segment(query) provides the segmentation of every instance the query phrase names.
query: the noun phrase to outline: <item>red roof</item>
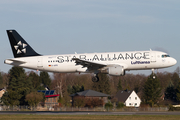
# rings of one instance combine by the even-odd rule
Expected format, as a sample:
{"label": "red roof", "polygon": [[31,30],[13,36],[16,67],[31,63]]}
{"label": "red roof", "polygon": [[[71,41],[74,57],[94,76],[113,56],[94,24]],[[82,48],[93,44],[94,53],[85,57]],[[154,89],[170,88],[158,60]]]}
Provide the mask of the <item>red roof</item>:
{"label": "red roof", "polygon": [[47,98],[48,97],[56,97],[60,95],[58,94],[54,95],[48,95],[44,96]]}

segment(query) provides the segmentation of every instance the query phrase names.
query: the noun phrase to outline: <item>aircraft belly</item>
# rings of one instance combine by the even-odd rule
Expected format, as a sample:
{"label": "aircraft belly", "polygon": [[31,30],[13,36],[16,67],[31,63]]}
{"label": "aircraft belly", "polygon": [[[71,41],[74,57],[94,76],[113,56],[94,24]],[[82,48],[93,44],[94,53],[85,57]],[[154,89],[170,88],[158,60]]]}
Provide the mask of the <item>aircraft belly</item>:
{"label": "aircraft belly", "polygon": [[31,62],[28,62],[24,64],[20,65],[20,67],[23,67],[36,70],[44,70],[42,68],[40,69],[38,68],[36,63],[38,62],[29,61]]}
{"label": "aircraft belly", "polygon": [[74,66],[59,66],[58,68],[57,66],[56,72],[76,72],[76,69],[78,69]]}
{"label": "aircraft belly", "polygon": [[133,64],[129,64],[127,69],[130,70],[134,70],[143,69],[141,70],[145,69],[149,69],[156,68],[156,64],[155,63],[147,62],[137,62]]}

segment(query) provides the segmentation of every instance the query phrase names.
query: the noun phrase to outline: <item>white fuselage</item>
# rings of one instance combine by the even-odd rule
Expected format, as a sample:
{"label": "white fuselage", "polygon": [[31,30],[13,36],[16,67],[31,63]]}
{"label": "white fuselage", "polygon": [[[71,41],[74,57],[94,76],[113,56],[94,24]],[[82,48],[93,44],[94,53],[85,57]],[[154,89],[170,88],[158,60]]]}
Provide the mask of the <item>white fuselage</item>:
{"label": "white fuselage", "polygon": [[130,52],[116,52],[102,53],[74,54],[54,55],[41,56],[25,57],[16,58],[10,59],[5,60],[5,63],[8,64],[22,67],[27,68],[43,71],[54,72],[64,72],[68,73],[73,72],[94,72],[92,71],[88,71],[86,67],[84,67],[81,65],[76,65],[75,61],[71,59],[74,58],[79,58],[79,59],[95,63],[106,65],[118,65],[123,66],[124,70],[133,70],[152,69],[156,69],[168,67],[175,65],[177,61],[173,58],[168,56],[163,57],[163,55],[167,55],[166,53],[157,51],[134,51]]}

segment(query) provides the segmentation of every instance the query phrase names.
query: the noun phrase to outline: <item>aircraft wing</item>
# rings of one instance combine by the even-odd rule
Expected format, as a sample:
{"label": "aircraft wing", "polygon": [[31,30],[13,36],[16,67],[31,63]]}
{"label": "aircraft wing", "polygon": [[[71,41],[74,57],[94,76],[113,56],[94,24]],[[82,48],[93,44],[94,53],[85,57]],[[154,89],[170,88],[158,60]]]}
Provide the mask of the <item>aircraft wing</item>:
{"label": "aircraft wing", "polygon": [[97,70],[107,66],[106,64],[102,64],[94,62],[83,60],[82,60],[78,58],[74,58],[71,60],[74,60],[77,66],[78,65],[82,65],[83,67],[87,67],[89,71],[90,70]]}

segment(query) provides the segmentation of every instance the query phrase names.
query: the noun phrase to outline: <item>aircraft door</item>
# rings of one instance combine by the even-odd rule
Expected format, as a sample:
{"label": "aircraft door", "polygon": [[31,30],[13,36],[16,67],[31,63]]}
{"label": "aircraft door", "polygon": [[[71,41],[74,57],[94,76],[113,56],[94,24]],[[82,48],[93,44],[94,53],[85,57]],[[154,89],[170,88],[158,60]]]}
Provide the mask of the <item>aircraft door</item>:
{"label": "aircraft door", "polygon": [[151,52],[151,62],[156,62],[156,53],[155,52]]}
{"label": "aircraft door", "polygon": [[38,70],[42,70],[43,68],[43,58],[42,57],[38,57],[37,60],[37,68]]}

